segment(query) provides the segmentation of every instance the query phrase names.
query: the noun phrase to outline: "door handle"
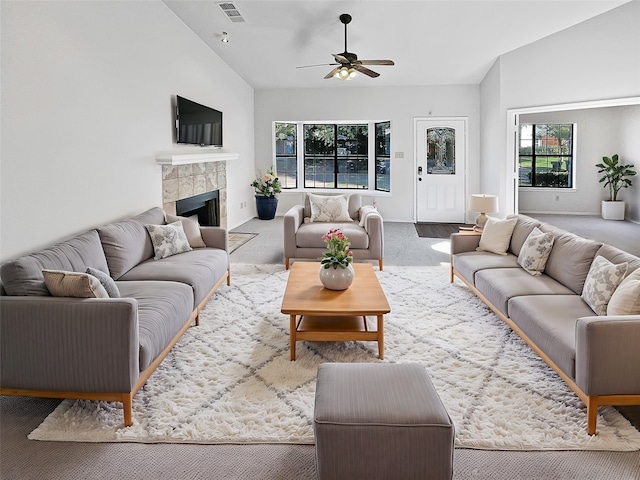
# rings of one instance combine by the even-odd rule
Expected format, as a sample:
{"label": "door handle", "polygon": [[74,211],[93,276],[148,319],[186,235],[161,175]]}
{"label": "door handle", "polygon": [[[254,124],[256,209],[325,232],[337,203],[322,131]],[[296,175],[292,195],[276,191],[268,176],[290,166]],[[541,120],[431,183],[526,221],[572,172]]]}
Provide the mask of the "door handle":
{"label": "door handle", "polygon": [[422,166],[418,166],[418,175],[422,175],[423,171],[423,167]]}

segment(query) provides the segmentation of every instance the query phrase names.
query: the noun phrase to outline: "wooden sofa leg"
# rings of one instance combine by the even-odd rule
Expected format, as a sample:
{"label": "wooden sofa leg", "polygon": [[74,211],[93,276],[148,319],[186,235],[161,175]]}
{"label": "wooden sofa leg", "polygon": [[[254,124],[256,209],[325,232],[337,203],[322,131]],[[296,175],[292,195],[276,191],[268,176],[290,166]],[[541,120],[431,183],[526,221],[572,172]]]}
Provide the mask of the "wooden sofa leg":
{"label": "wooden sofa leg", "polygon": [[231,284],[231,279],[230,270],[228,270],[227,273],[227,285],[230,286]]}
{"label": "wooden sofa leg", "polygon": [[383,259],[381,259],[383,258],[379,259],[379,270],[382,271],[383,269]]}
{"label": "wooden sofa leg", "polygon": [[588,396],[587,399],[587,432],[590,436],[596,434],[596,429],[598,409],[598,402],[596,396]]}
{"label": "wooden sofa leg", "polygon": [[122,400],[124,413],[124,425],[128,427],[133,425],[132,416],[132,406],[133,394],[129,393],[122,396]]}
{"label": "wooden sofa leg", "polygon": [[289,268],[289,263],[290,259],[289,258],[285,258],[285,270],[288,270]]}

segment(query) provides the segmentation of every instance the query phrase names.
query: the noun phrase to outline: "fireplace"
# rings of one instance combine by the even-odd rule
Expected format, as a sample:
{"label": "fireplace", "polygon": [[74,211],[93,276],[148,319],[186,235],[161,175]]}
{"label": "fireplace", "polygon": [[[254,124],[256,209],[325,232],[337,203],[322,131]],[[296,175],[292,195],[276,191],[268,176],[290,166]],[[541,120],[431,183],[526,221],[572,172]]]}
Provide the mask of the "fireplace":
{"label": "fireplace", "polygon": [[219,190],[216,190],[178,200],[175,205],[176,209],[176,215],[189,217],[197,214],[200,225],[207,226],[220,226],[220,213]]}
{"label": "fireplace", "polygon": [[[179,214],[176,203],[181,200],[193,197],[199,200],[180,208],[185,212],[203,209],[201,213],[196,211],[192,214],[198,214],[199,222],[204,225],[212,223],[223,228],[227,228],[227,196],[226,161],[210,161],[198,163],[175,165],[162,165],[162,198],[163,208],[166,213],[175,215]],[[212,193],[217,197],[213,204],[208,204],[206,214],[204,208],[204,203],[199,201],[204,197],[204,201],[213,200],[206,197]],[[211,208],[212,212],[207,211]],[[215,220],[211,219],[212,215]]]}

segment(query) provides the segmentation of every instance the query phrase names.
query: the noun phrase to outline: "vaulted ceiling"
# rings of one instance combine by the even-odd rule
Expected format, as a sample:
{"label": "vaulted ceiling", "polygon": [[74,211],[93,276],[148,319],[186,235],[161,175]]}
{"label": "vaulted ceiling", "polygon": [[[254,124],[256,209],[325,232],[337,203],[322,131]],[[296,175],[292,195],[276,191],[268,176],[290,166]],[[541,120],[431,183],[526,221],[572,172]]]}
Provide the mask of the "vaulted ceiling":
{"label": "vaulted ceiling", "polygon": [[[244,21],[232,22],[216,0],[163,0],[167,6],[237,73],[255,89],[331,87],[348,87],[462,84],[478,84],[499,56],[617,7],[629,0],[567,0],[511,0],[507,1],[463,0],[434,1],[430,0],[362,0],[358,1],[312,0],[237,0],[224,3],[227,10],[234,8]],[[344,13],[351,14],[352,20],[348,27],[348,51],[356,53],[360,59],[392,59],[396,66],[369,66],[381,75],[373,79],[362,75],[351,81],[323,78],[333,67],[334,59],[332,55],[344,51],[344,27],[338,17]],[[571,62],[571,45],[565,49],[548,54],[566,56],[568,69]],[[228,33],[229,43],[221,42],[223,31]],[[315,64],[326,65],[299,69],[295,67]]]}

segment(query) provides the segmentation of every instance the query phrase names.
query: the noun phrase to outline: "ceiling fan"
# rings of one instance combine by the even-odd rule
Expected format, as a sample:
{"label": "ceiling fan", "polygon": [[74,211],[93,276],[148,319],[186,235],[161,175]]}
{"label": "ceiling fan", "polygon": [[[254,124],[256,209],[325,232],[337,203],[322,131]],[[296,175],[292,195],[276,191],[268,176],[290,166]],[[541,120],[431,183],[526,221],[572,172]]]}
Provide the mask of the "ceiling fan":
{"label": "ceiling fan", "polygon": [[349,14],[342,14],[339,18],[345,29],[344,52],[332,55],[337,63],[301,66],[296,68],[302,68],[331,65],[336,67],[323,78],[327,79],[335,77],[344,80],[349,80],[357,76],[357,72],[362,73],[372,78],[377,78],[380,74],[365,67],[364,65],[370,65],[391,66],[395,63],[391,60],[359,60],[355,53],[348,52],[347,47],[347,25],[351,22],[352,18]]}

